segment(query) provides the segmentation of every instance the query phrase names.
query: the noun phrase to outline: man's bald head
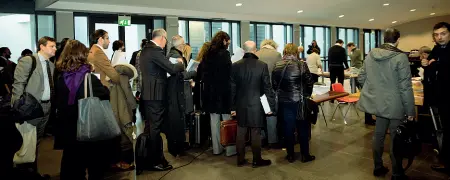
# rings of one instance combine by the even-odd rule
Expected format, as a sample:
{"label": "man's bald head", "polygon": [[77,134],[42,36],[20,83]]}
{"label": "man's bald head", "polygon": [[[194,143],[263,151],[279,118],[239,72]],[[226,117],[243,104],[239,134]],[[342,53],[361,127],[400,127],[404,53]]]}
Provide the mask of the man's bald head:
{"label": "man's bald head", "polygon": [[243,46],[243,51],[244,49],[245,53],[255,53],[256,51],[256,43],[253,41],[246,41]]}

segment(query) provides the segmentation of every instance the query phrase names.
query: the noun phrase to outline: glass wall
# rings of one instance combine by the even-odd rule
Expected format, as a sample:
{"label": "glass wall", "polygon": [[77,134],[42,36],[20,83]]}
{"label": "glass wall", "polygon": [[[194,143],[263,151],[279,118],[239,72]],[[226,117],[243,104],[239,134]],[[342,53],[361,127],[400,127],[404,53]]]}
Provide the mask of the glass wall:
{"label": "glass wall", "polygon": [[337,28],[338,30],[337,32],[338,38],[344,41],[344,44],[346,47],[347,43],[354,42],[358,47],[359,41],[359,29],[353,28]]}
{"label": "glass wall", "polygon": [[179,22],[178,33],[185,38],[185,41],[189,43],[192,48],[192,59],[196,59],[199,51],[205,42],[211,41],[212,37],[218,32],[223,31],[229,34],[231,39],[231,44],[229,50],[233,55],[233,51],[241,46],[240,39],[240,27],[239,23],[235,22],[219,21],[204,21],[198,20],[180,19]]}
{"label": "glass wall", "polygon": [[321,51],[320,52],[320,56],[324,58],[328,56],[328,47],[329,49],[331,43],[330,34],[330,28],[328,27],[314,26],[301,26],[301,32],[300,41],[303,46],[304,46],[305,52],[302,54],[303,58],[307,58],[308,54],[307,55],[307,51],[313,40],[315,40],[317,43]]}
{"label": "glass wall", "polygon": [[165,20],[163,19],[154,19],[154,29],[162,28],[165,29]]}
{"label": "glass wall", "polygon": [[255,41],[257,45],[257,48],[261,48],[260,45],[263,40],[268,39],[273,39],[279,46],[277,50],[277,51],[282,52],[284,48],[285,44],[293,42],[292,41],[293,34],[292,29],[293,31],[292,25],[278,24],[265,24],[251,23],[250,26],[250,40]]}
{"label": "glass wall", "polygon": [[364,53],[367,54],[369,53],[371,49],[378,47],[381,43],[381,31],[379,30],[364,29]]}
{"label": "glass wall", "polygon": [[88,22],[88,17],[86,16],[75,16],[74,19],[74,27],[75,39],[81,42],[88,47],[90,46],[89,41]]}
{"label": "glass wall", "polygon": [[18,14],[0,13],[0,20],[4,28],[0,28],[0,47],[8,47],[12,53],[10,60],[17,63],[22,51],[25,49],[29,49],[36,53],[36,44],[38,37],[46,36],[55,37],[54,15],[48,14],[40,14],[39,12],[36,14]]}

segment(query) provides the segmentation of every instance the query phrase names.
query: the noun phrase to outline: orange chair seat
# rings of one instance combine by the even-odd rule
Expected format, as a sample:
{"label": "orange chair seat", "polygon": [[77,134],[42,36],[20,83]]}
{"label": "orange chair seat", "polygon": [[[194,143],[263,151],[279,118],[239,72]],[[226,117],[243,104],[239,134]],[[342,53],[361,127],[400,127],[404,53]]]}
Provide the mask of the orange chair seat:
{"label": "orange chair seat", "polygon": [[340,102],[353,103],[354,103],[359,101],[359,97],[353,97],[348,96],[344,97],[335,99]]}

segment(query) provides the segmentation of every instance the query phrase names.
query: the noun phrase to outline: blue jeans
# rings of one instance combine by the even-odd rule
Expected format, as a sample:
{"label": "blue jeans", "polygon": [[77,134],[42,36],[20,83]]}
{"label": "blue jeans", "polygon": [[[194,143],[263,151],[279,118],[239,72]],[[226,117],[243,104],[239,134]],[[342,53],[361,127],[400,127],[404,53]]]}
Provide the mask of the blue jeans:
{"label": "blue jeans", "polygon": [[297,115],[298,103],[292,102],[280,102],[279,107],[280,105],[280,110],[283,115],[283,126],[285,138],[285,143],[288,155],[294,155],[294,147],[296,143],[295,140],[295,130],[297,127],[298,138],[300,145],[301,152],[302,156],[306,156],[310,155],[309,148],[309,130],[310,126],[309,121],[301,120],[296,119]]}

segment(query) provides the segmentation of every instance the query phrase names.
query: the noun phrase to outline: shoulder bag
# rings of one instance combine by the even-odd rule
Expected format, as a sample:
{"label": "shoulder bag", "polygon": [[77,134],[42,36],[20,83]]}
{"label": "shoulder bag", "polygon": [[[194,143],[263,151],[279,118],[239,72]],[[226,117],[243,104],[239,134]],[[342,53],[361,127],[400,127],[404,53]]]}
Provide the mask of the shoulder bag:
{"label": "shoulder bag", "polygon": [[[297,120],[307,120],[311,122],[311,124],[315,124],[317,123],[318,113],[318,105],[308,97],[304,96],[304,92],[303,75],[301,78],[300,102],[299,100],[298,106],[299,106],[297,110]],[[301,73],[305,72],[302,62],[298,62],[298,67]]]}

